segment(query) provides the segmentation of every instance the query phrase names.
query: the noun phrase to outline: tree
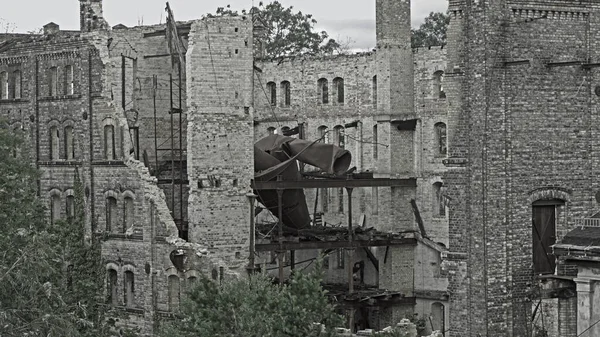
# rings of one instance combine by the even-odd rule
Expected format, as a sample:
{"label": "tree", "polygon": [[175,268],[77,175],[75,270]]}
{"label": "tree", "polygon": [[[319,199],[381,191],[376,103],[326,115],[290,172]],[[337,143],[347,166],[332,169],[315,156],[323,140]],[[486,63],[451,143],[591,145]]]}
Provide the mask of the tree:
{"label": "tree", "polygon": [[58,222],[52,225],[46,218],[43,205],[37,195],[38,172],[28,161],[22,136],[0,121],[0,150],[4,155],[0,156],[0,223],[2,227],[0,234],[0,327],[0,337],[27,336],[53,336],[78,337],[105,336],[109,328],[104,317],[102,293],[103,280],[98,246],[85,243],[83,232],[83,195],[81,183],[75,182],[76,215],[68,222]]}
{"label": "tree", "polygon": [[202,279],[187,295],[183,302],[181,313],[182,319],[172,322],[166,322],[162,328],[159,337],[204,337],[227,336],[262,337],[300,337],[309,336],[338,337],[333,328],[343,326],[343,320],[335,311],[334,306],[328,302],[325,291],[321,287],[321,276],[315,271],[305,274],[295,272],[288,285],[275,285],[266,276],[256,275],[243,279],[219,284],[206,278]]}
{"label": "tree", "polygon": [[446,44],[447,36],[447,28],[450,23],[450,16],[442,12],[431,12],[425,19],[424,23],[422,23],[419,29],[413,29],[411,32],[411,43],[413,48],[418,47],[433,46],[437,46]]}
{"label": "tree", "polygon": [[[280,2],[275,1],[265,5],[261,1],[258,7],[254,7],[249,11],[252,13],[256,29],[262,31],[262,37],[260,42],[255,44],[258,49],[256,55],[262,55],[269,58],[276,58],[288,56],[297,56],[306,54],[311,55],[327,55],[343,53],[345,51],[343,46],[338,43],[335,39],[330,38],[327,32],[323,31],[319,32],[315,31],[315,25],[318,21],[310,14],[304,14],[301,12],[295,12],[292,6],[284,8]],[[218,7],[216,13],[217,16],[229,15],[238,15],[237,11],[233,11],[228,4],[226,7]],[[245,9],[242,14],[246,13]]]}

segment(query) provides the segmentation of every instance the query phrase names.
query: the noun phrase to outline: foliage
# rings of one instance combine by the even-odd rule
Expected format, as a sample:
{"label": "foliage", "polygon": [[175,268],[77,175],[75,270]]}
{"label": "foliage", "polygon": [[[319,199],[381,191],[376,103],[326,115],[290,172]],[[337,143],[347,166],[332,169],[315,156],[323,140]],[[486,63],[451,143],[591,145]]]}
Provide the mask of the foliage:
{"label": "foliage", "polygon": [[254,275],[247,279],[236,280],[220,285],[206,278],[202,279],[188,294],[181,311],[182,319],[175,322],[166,322],[161,330],[160,337],[199,337],[234,336],[257,337],[292,337],[317,336],[330,337],[337,336],[334,328],[344,325],[341,316],[336,314],[334,306],[328,302],[325,291],[321,287],[321,275],[316,272],[305,274],[295,272],[288,285],[281,286],[273,284],[265,275]]}
{"label": "foliage", "polygon": [[[293,6],[286,8],[278,1],[274,1],[265,5],[261,1],[258,7],[254,7],[250,11],[253,15],[255,26],[261,27],[265,30],[262,35],[264,55],[260,49],[260,44],[256,44],[258,50],[254,51],[259,55],[263,55],[269,58],[277,58],[287,56],[297,56],[306,54],[311,55],[326,55],[337,54],[346,52],[349,48],[347,44],[340,44],[334,39],[330,38],[327,32],[323,31],[319,32],[315,31],[315,25],[318,21],[310,14],[303,14],[301,11],[295,12]],[[217,16],[233,15],[238,15],[237,11],[233,11],[228,4],[226,7],[218,7],[216,13]],[[243,15],[247,11],[242,11]]]}
{"label": "foliage", "polygon": [[0,234],[0,315],[0,336],[6,337],[19,336],[107,336],[102,311],[102,284],[100,255],[97,246],[85,244],[83,236],[83,196],[81,184],[75,183],[76,215],[70,222],[60,222],[51,226],[46,218],[44,208],[37,194],[37,181],[39,175],[36,169],[29,164],[22,137],[0,122],[0,151],[6,155],[0,156],[0,223],[2,227]]}
{"label": "foliage", "polygon": [[431,12],[425,19],[424,23],[420,27],[419,29],[412,29],[411,40],[412,47],[416,47],[437,46],[446,44],[447,36],[447,29],[450,23],[450,16],[442,12]]}

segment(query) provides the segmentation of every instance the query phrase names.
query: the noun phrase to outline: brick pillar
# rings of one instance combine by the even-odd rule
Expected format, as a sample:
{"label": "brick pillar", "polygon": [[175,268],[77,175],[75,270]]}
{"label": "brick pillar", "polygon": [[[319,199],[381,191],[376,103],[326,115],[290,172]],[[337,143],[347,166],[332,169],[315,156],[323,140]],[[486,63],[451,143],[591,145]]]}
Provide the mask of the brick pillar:
{"label": "brick pillar", "polygon": [[232,268],[245,266],[248,256],[248,245],[250,229],[249,206],[246,194],[251,192],[250,182],[254,175],[253,91],[252,19],[248,16],[239,16],[208,19],[194,23],[191,30],[187,55],[188,131],[188,172],[190,184],[188,211],[189,217],[189,240],[207,245]]}

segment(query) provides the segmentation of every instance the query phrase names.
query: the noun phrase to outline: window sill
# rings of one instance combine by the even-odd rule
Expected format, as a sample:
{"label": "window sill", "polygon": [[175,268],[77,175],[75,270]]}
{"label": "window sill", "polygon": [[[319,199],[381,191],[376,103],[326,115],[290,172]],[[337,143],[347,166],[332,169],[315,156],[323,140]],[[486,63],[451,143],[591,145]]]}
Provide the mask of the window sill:
{"label": "window sill", "polygon": [[103,236],[104,240],[104,241],[118,239],[116,240],[137,241],[143,241],[143,233],[134,233],[133,235],[129,235],[129,236],[124,233],[118,233],[107,232],[103,233],[98,233]]}
{"label": "window sill", "polygon": [[48,161],[38,161],[39,166],[40,165],[47,166],[78,166],[82,165],[82,162],[77,160],[68,160],[60,159],[62,160]]}
{"label": "window sill", "polygon": [[28,103],[29,101],[29,100],[22,98],[15,98],[11,99],[0,99],[0,104],[18,103]]}
{"label": "window sill", "polygon": [[54,101],[61,100],[80,99],[82,95],[78,94],[74,94],[72,95],[65,95],[47,96],[38,98],[39,101]]}
{"label": "window sill", "polygon": [[92,164],[95,166],[111,166],[122,167],[126,167],[124,161],[120,160],[102,160],[100,161],[94,161]]}

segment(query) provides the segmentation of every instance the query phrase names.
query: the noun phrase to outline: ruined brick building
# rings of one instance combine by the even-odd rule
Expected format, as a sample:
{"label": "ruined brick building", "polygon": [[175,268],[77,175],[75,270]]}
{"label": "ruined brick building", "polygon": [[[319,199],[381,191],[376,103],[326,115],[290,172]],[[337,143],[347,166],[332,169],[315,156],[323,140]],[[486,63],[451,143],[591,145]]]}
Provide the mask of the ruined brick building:
{"label": "ruined brick building", "polygon": [[[600,28],[600,1],[450,0],[448,45],[410,49],[410,0],[376,0],[377,47],[371,52],[321,57],[304,56],[272,61],[259,56],[262,30],[249,14],[137,27],[109,26],[102,14],[102,0],[81,0],[81,31],[63,31],[54,22],[44,26],[44,35],[0,34],[0,116],[27,135],[30,160],[43,172],[38,186],[53,221],[73,214],[75,176],[85,185],[86,233],[102,240],[102,254],[106,261],[106,301],[127,314],[121,325],[141,328],[143,335],[152,335],[161,317],[171,317],[187,287],[203,274],[218,280],[259,269],[287,276],[292,268],[309,268],[319,252],[324,255],[325,280],[356,328],[381,328],[414,313],[426,319],[428,327],[444,331],[447,336],[524,336],[543,328],[552,336],[577,336],[600,318],[600,313],[592,307],[596,279],[574,227],[597,222],[587,218],[598,212],[596,171],[600,162],[596,109],[600,89],[595,79],[600,60],[595,47]],[[355,175],[315,181],[309,174],[293,188],[303,185],[314,222],[353,228],[353,236],[340,236],[337,230],[319,238],[277,235],[277,219],[266,211],[258,216],[254,234],[253,190],[284,185],[255,181],[253,143],[270,134],[287,134],[297,128],[300,138],[328,142],[351,151]],[[566,246],[586,256],[581,274],[570,260],[582,259]]]}

